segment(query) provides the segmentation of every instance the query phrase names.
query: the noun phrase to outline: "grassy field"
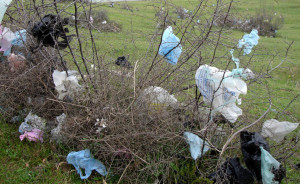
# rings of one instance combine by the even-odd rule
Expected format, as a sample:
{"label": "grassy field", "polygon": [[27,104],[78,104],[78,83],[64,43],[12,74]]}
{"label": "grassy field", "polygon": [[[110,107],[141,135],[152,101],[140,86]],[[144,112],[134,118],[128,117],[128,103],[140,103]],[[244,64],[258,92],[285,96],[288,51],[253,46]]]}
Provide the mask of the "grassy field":
{"label": "grassy field", "polygon": [[[278,14],[282,14],[284,18],[284,25],[278,32],[276,38],[266,37],[261,37],[259,44],[260,48],[268,53],[279,54],[284,56],[287,45],[294,41],[286,61],[280,68],[273,73],[272,78],[268,79],[267,83],[270,86],[274,112],[268,116],[273,117],[284,109],[286,110],[282,114],[279,119],[294,122],[300,122],[300,103],[299,98],[290,106],[286,109],[285,108],[294,97],[296,95],[300,93],[300,33],[300,25],[299,21],[300,11],[300,0],[287,0],[283,1],[267,0],[259,0],[247,1],[243,0],[238,2],[234,3],[233,11],[238,14],[254,14],[258,9],[263,8],[271,9]],[[103,178],[96,174],[87,181],[82,182],[73,167],[68,166],[65,162],[66,155],[71,150],[47,142],[40,144],[19,141],[18,126],[4,123],[0,123],[0,162],[2,166],[0,169],[0,183],[103,183]],[[95,9],[105,9],[108,13],[110,19],[122,25],[122,31],[118,33],[97,32],[93,31],[96,38],[97,46],[101,55],[105,55],[112,63],[117,56],[126,55],[130,55],[130,59],[134,61],[144,56],[149,46],[149,41],[156,27],[156,20],[155,13],[163,4],[159,1],[146,1],[144,2],[130,2],[126,3],[133,9],[130,11],[122,8],[124,3],[116,3],[114,8],[107,7],[107,4],[95,4]],[[254,84],[249,86],[249,93],[243,98],[244,102],[243,109],[247,114],[250,121],[260,115],[268,106],[265,95],[267,89],[263,88],[261,84]],[[298,152],[286,163],[288,183],[298,183],[300,176],[299,170],[293,169],[293,165],[300,162],[300,153],[298,147]],[[174,0],[170,2],[177,6],[183,7],[189,10],[194,10],[197,0]],[[264,61],[266,56],[261,54],[253,61],[252,66],[255,71],[268,66],[268,63],[261,63],[259,59],[261,56]],[[238,31],[232,31],[231,35],[233,39],[238,40],[245,33]],[[270,64],[274,66],[281,61],[276,60]],[[207,6],[213,6],[214,0],[207,4]],[[114,179],[107,179],[108,182],[114,183]],[[81,33],[85,35],[84,29],[80,29]],[[173,9],[170,3],[167,8]],[[253,99],[260,99],[261,97],[262,101],[257,100],[253,102]],[[58,6],[64,6],[63,3]],[[295,133],[299,131],[299,127]]]}

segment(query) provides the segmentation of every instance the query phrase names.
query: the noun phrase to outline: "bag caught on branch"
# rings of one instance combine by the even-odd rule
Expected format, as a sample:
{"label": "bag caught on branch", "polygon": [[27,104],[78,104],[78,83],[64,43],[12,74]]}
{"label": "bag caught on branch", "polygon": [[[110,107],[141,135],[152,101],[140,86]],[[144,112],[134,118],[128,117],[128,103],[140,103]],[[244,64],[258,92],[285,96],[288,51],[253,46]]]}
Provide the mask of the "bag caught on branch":
{"label": "bag caught on branch", "polygon": [[[186,140],[186,142],[190,145],[190,149],[191,155],[194,160],[197,160],[199,158],[209,150],[209,146],[206,142],[203,149],[203,141],[203,140],[196,135],[192,133],[188,132],[184,132],[184,136]],[[202,151],[203,150],[203,153]]]}

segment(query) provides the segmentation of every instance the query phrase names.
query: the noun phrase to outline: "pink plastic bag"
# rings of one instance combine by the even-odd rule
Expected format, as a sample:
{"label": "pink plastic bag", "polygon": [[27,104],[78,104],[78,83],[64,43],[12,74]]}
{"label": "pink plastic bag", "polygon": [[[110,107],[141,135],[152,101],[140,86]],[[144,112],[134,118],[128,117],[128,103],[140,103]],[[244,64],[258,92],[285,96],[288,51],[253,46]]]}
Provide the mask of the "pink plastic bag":
{"label": "pink plastic bag", "polygon": [[30,141],[32,141],[37,142],[39,139],[42,144],[43,142],[43,131],[42,131],[38,129],[34,129],[30,132],[24,131],[26,132],[22,135],[20,135],[20,140],[22,141],[26,138]]}

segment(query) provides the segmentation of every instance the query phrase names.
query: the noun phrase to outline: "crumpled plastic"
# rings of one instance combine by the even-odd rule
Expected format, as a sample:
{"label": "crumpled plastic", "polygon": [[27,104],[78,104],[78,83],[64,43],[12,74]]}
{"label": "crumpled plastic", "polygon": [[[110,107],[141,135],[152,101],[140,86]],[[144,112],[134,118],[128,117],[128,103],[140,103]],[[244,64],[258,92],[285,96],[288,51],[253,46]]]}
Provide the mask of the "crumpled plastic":
{"label": "crumpled plastic", "polygon": [[2,55],[7,56],[9,56],[11,52],[12,42],[12,41],[16,39],[15,33],[14,33],[8,28],[4,27],[2,31],[2,27],[0,25],[0,44],[1,48],[0,51],[2,51],[5,53]]}
{"label": "crumpled plastic", "polygon": [[[30,32],[33,36],[33,37],[37,38],[38,43],[42,43],[44,47],[48,47],[48,46],[59,49],[65,49],[68,45],[68,43],[72,40],[72,36],[68,36],[64,33],[68,33],[70,31],[66,28],[62,27],[65,26],[69,24],[69,20],[70,19],[66,18],[61,21],[60,17],[56,15],[50,14],[46,14],[43,18],[41,22],[36,22]],[[58,41],[59,38],[63,39],[63,41]]]}
{"label": "crumpled plastic", "polygon": [[[89,149],[85,149],[87,150],[83,150],[76,152],[70,152],[67,157],[67,161],[70,165],[71,163],[75,168],[81,179],[87,179],[91,174],[93,170],[95,170],[100,174],[103,176],[107,175],[107,172],[105,167],[100,161],[93,158],[92,157],[92,156]],[[82,173],[81,168],[84,169],[85,169],[85,177]]]}
{"label": "crumpled plastic", "polygon": [[26,65],[26,58],[24,56],[20,55],[16,55],[12,53],[12,55],[11,53],[8,57],[9,66],[11,67],[11,72],[13,72],[24,69]]}
{"label": "crumpled plastic", "polygon": [[218,183],[227,184],[250,184],[254,183],[254,179],[253,176],[249,170],[244,168],[240,163],[240,162],[239,158],[235,157],[236,158],[230,158],[225,161],[216,172],[210,174],[208,177],[209,178],[214,181],[215,184],[218,179]]}
{"label": "crumpled plastic", "polygon": [[144,100],[148,100],[152,103],[165,105],[167,106],[171,106],[172,108],[176,108],[177,106],[177,99],[173,96],[175,95],[170,95],[166,90],[160,87],[155,86],[151,86],[147,88],[143,91],[143,92],[142,96]]}
{"label": "crumpled plastic", "polygon": [[237,120],[238,116],[242,115],[242,110],[236,104],[237,101],[240,106],[242,100],[238,98],[240,94],[247,94],[247,84],[243,80],[238,77],[234,77],[231,71],[226,71],[220,70],[215,67],[211,67],[207,65],[201,65],[198,69],[195,76],[196,81],[196,85],[197,85],[203,97],[205,104],[212,105],[213,110],[212,115],[217,112],[220,112],[229,122],[233,123]]}
{"label": "crumpled plastic", "polygon": [[203,140],[196,135],[192,133],[188,132],[184,132],[184,136],[186,140],[186,142],[190,145],[190,149],[191,155],[194,160],[198,160],[197,159],[202,157],[202,148],[203,150],[203,154],[204,154],[209,150],[209,146],[206,141],[203,149]]}
{"label": "crumpled plastic", "polygon": [[286,172],[285,170],[277,160],[272,157],[272,155],[261,146],[260,145],[261,153],[261,168],[262,180],[263,184],[277,184],[281,183],[281,181],[285,176]]}
{"label": "crumpled plastic", "polygon": [[10,4],[12,0],[1,0],[0,3],[0,25],[2,22],[2,20],[5,13],[7,9],[9,4]]}
{"label": "crumpled plastic", "polygon": [[258,44],[259,37],[258,35],[258,31],[255,29],[253,29],[250,34],[245,34],[241,40],[239,40],[238,47],[239,48],[245,48],[243,49],[244,53],[243,55],[250,54],[252,50],[252,48]]}
{"label": "crumpled plastic", "polygon": [[20,140],[22,141],[26,138],[30,141],[35,141],[33,142],[41,141],[39,142],[43,143],[43,131],[42,131],[38,129],[33,129],[33,130],[28,132],[26,131],[25,130],[24,134],[20,135]]}
{"label": "crumpled plastic", "polygon": [[59,94],[58,99],[63,100],[65,96],[70,96],[68,97],[73,98],[75,94],[81,90],[82,88],[81,84],[80,86],[76,77],[77,71],[68,71],[69,76],[68,77],[65,71],[59,72],[58,70],[54,70],[53,74],[52,75],[55,86],[55,88]]}
{"label": "crumpled plastic", "polygon": [[262,146],[265,150],[270,151],[270,150],[269,146],[267,142],[259,133],[255,132],[241,131],[240,136],[241,148],[244,160],[247,167],[256,178],[259,183],[262,179],[261,170],[261,151],[260,146]]}
{"label": "crumpled plastic", "polygon": [[16,38],[12,41],[12,45],[19,46],[19,47],[23,47],[25,42],[26,42],[27,36],[26,37],[27,31],[23,29],[24,30],[22,30],[15,32],[15,34]]}
{"label": "crumpled plastic", "polygon": [[171,64],[176,65],[181,54],[182,50],[182,46],[181,46],[179,38],[174,35],[173,32],[172,28],[170,25],[164,32],[162,38],[162,42],[159,49],[159,54],[165,57],[166,61],[170,63]]}
{"label": "crumpled plastic", "polygon": [[45,120],[42,118],[38,116],[33,114],[30,112],[25,119],[25,120],[19,127],[19,132],[22,134],[26,132],[27,131],[31,131],[31,129],[37,129],[44,130],[46,125],[46,120]]}
{"label": "crumpled plastic", "polygon": [[125,56],[120,56],[122,57],[118,57],[115,63],[116,65],[127,68],[132,68],[132,67],[131,63],[127,60]]}
{"label": "crumpled plastic", "polygon": [[52,135],[51,139],[57,142],[62,141],[63,137],[63,134],[62,136],[61,131],[66,122],[66,116],[64,113],[62,114],[61,115],[56,117],[56,122],[58,123],[57,127],[51,130],[51,137]]}
{"label": "crumpled plastic", "polygon": [[287,121],[279,122],[279,121],[275,119],[271,119],[266,121],[265,121],[263,125],[261,135],[264,137],[268,137],[275,141],[279,143],[280,142],[284,139],[285,136],[294,130],[298,127],[299,123],[291,123]]}

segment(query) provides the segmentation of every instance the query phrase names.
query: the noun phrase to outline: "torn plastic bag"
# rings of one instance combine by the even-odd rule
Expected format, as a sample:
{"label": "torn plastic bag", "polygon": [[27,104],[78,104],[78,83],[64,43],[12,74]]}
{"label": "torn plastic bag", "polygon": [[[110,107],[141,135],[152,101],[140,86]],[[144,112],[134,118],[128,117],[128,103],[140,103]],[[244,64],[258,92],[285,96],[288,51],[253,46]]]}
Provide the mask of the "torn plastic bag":
{"label": "torn plastic bag", "polygon": [[244,54],[242,55],[250,54],[252,50],[252,48],[258,44],[259,37],[258,35],[258,31],[255,29],[253,29],[250,34],[245,34],[241,40],[239,40],[238,47],[239,48],[244,48]]}
{"label": "torn plastic bag", "polygon": [[286,121],[280,122],[278,120],[274,119],[270,119],[270,120],[265,121],[262,128],[262,132],[261,133],[263,137],[268,137],[275,141],[279,143],[280,142],[284,139],[285,136],[294,130],[298,127],[299,123],[291,123]]}
{"label": "torn plastic bag", "polygon": [[220,70],[215,67],[211,67],[207,65],[201,65],[198,69],[195,76],[196,81],[196,85],[197,85],[203,97],[204,101],[207,105],[212,105],[213,110],[212,115],[217,112],[220,112],[229,122],[233,123],[237,120],[238,116],[242,115],[242,109],[236,106],[236,102],[241,105],[241,99],[238,98],[240,94],[247,94],[247,85],[243,80],[238,77],[234,77],[230,71],[226,71]]}
{"label": "torn plastic bag", "polygon": [[2,55],[6,56],[9,56],[11,52],[12,42],[12,41],[16,39],[15,33],[14,33],[8,28],[4,27],[4,28],[0,33],[1,33],[0,38],[0,44],[1,48],[0,51],[2,51],[5,53]]}
{"label": "torn plastic bag", "polygon": [[132,68],[132,67],[131,63],[127,60],[125,56],[120,56],[122,57],[118,57],[115,63],[116,65],[127,68]]}
{"label": "torn plastic bag", "polygon": [[218,183],[227,184],[250,184],[254,183],[254,179],[253,176],[249,170],[244,168],[240,163],[240,162],[239,158],[235,157],[236,158],[232,158],[226,159],[226,160],[220,167],[217,171],[209,175],[208,177],[216,183],[218,180]]}
{"label": "torn plastic bag", "polygon": [[2,23],[3,17],[8,7],[12,0],[1,0],[0,3],[0,25]]}
{"label": "torn plastic bag", "polygon": [[74,98],[74,95],[79,92],[82,88],[81,84],[80,86],[76,77],[77,71],[68,71],[69,76],[68,77],[65,71],[59,72],[58,70],[54,70],[53,74],[52,75],[55,86],[55,88],[57,91],[59,95],[58,98],[59,99],[63,100],[65,96],[67,96],[71,98]]}
{"label": "torn plastic bag", "polygon": [[[107,172],[105,166],[98,160],[94,159],[90,153],[90,151],[91,150],[87,149],[85,150],[84,150],[76,152],[70,152],[67,157],[67,161],[68,163],[73,165],[75,168],[78,174],[80,174],[80,178],[83,179],[87,179],[91,174],[93,170],[95,170],[100,174],[103,176],[107,175]],[[81,169],[85,169],[85,177],[82,173]]]}
{"label": "torn plastic bag", "polygon": [[265,150],[270,151],[269,145],[266,141],[259,133],[253,132],[241,131],[240,136],[241,148],[244,160],[247,167],[249,169],[259,182],[260,182],[262,178],[261,173],[261,153],[260,146],[262,146]]}
{"label": "torn plastic bag", "polygon": [[[60,17],[52,14],[49,14],[44,16],[41,22],[36,22],[30,32],[33,36],[33,37],[37,38],[38,43],[41,44],[46,47],[50,46],[54,48],[61,49],[65,49],[68,45],[72,39],[72,36],[68,36],[64,33],[68,33],[69,31],[68,29],[63,27],[69,24],[69,20],[70,19],[66,18],[61,21]],[[59,38],[63,39],[63,41],[58,41]]]}
{"label": "torn plastic bag", "polygon": [[277,160],[272,157],[272,155],[261,146],[260,145],[261,153],[261,168],[262,180],[263,184],[277,184],[281,183],[281,181],[285,176],[286,172],[285,170]]}
{"label": "torn plastic bag", "polygon": [[38,129],[33,129],[33,130],[29,132],[25,131],[24,134],[20,135],[20,140],[22,141],[26,138],[30,141],[35,141],[33,142],[41,141],[39,142],[43,143],[43,131],[42,131]]}
{"label": "torn plastic bag", "polygon": [[196,135],[192,133],[188,132],[184,132],[184,138],[185,138],[187,143],[190,145],[190,149],[191,155],[194,160],[196,160],[202,156],[202,148],[203,150],[203,154],[204,154],[209,150],[209,146],[206,141],[203,149],[203,140]]}
{"label": "torn plastic bag", "polygon": [[142,95],[143,100],[147,101],[151,103],[158,104],[166,105],[167,106],[171,106],[172,108],[176,108],[177,106],[177,99],[173,96],[175,95],[170,95],[166,90],[160,87],[155,86],[151,86],[147,88],[143,91]]}
{"label": "torn plastic bag", "polygon": [[164,32],[162,38],[162,42],[159,49],[159,54],[165,57],[166,61],[174,65],[176,65],[181,54],[182,50],[182,46],[181,46],[179,38],[176,37],[173,33],[172,27],[170,25]]}
{"label": "torn plastic bag", "polygon": [[61,132],[64,125],[65,125],[66,121],[66,116],[64,113],[60,115],[61,116],[56,117],[56,122],[58,123],[57,127],[51,130],[51,139],[57,142],[61,142],[63,140],[63,136]]}

